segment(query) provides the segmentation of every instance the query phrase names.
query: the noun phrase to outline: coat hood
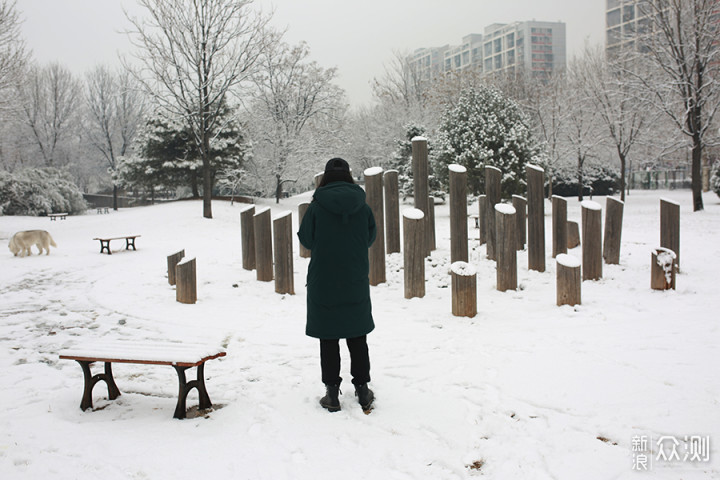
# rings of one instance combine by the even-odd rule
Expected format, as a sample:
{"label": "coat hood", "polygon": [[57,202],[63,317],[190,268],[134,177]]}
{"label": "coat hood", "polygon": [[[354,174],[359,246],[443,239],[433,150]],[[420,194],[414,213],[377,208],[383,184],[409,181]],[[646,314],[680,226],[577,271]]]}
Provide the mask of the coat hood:
{"label": "coat hood", "polygon": [[317,189],[313,197],[321,207],[335,214],[342,215],[344,222],[347,222],[347,218],[360,210],[366,203],[366,196],[365,192],[360,186],[342,181],[330,183],[323,187]]}

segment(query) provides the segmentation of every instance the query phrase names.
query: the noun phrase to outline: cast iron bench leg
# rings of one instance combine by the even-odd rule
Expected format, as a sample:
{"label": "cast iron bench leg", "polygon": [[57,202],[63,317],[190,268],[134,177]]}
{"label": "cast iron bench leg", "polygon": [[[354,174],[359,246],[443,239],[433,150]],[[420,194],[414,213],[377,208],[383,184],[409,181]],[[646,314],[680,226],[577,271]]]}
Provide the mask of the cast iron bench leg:
{"label": "cast iron bench leg", "polygon": [[110,361],[105,363],[104,373],[92,375],[90,366],[93,362],[77,360],[83,370],[84,380],[84,390],[81,405],[81,410],[87,410],[88,408],[92,408],[92,392],[95,385],[98,381],[105,381],[108,389],[108,399],[113,400],[120,396],[120,392],[114,380]]}
{"label": "cast iron bench leg", "polygon": [[199,409],[209,409],[212,405],[209,396],[207,392],[204,380],[204,363],[197,366],[197,379],[189,382],[186,381],[185,370],[190,367],[173,366],[177,373],[179,381],[179,390],[177,406],[174,414],[174,418],[182,419],[186,417],[186,401],[188,393],[193,388],[197,388],[199,397]]}
{"label": "cast iron bench leg", "polygon": [[136,250],[135,245],[135,237],[129,237],[127,238],[126,239],[126,250],[129,250],[131,246],[133,250]]}
{"label": "cast iron bench leg", "polygon": [[110,240],[100,240],[101,246],[100,254],[101,253],[103,253],[103,251],[107,250],[108,255],[112,254],[109,246]]}

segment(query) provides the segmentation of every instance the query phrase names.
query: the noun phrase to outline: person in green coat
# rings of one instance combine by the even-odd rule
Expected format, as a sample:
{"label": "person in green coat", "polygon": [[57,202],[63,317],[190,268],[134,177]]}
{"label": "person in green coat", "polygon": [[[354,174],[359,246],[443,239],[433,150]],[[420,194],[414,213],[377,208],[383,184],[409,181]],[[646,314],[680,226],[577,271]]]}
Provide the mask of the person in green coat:
{"label": "person in green coat", "polygon": [[326,394],[320,401],[321,406],[332,412],[340,411],[340,362],[339,339],[345,339],[350,353],[352,382],[362,410],[369,411],[375,396],[367,385],[370,380],[370,365],[366,335],[374,329],[370,296],[368,248],[376,238],[376,226],[372,210],[366,203],[364,190],[354,182],[347,162],[339,157],[327,161],[323,177],[303,218],[298,234],[300,243],[312,252],[307,277],[307,312],[306,335],[320,339],[320,353],[322,380],[326,387]]}

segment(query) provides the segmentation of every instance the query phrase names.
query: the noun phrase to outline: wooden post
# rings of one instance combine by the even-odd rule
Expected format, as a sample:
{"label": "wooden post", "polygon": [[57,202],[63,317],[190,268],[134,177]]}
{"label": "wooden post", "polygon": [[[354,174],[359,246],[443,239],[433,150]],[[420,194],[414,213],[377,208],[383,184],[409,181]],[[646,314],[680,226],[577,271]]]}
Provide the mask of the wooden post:
{"label": "wooden post", "polygon": [[255,269],[256,263],[254,224],[253,218],[255,213],[255,206],[251,205],[242,209],[240,213],[241,221],[241,235],[242,257],[242,265],[244,270],[251,270]]}
{"label": "wooden post", "polygon": [[526,241],[526,221],[527,215],[526,213],[527,201],[524,197],[517,195],[512,195],[512,204],[516,211],[516,237],[517,243],[516,250],[524,250]]}
{"label": "wooden post", "polygon": [[475,267],[463,261],[458,261],[451,264],[452,314],[456,316],[474,317],[477,313],[477,275]]}
{"label": "wooden post", "polygon": [[398,176],[399,174],[397,170],[387,170],[383,176],[383,182],[385,194],[385,221],[386,249],[388,254],[400,252],[400,230],[399,207],[399,195]]}
{"label": "wooden post", "polygon": [[294,295],[293,251],[292,216],[291,212],[286,212],[273,220],[274,243],[275,289],[276,293],[287,294]]}
{"label": "wooden post", "polygon": [[651,288],[657,290],[675,289],[676,273],[676,254],[671,250],[666,248],[660,247],[652,250],[651,261]]}
{"label": "wooden post", "polygon": [[490,166],[485,166],[485,192],[486,196],[485,205],[486,210],[485,223],[486,257],[492,260],[496,260],[496,244],[495,205],[500,203],[501,199],[501,181],[502,173],[500,169]]}
{"label": "wooden post", "polygon": [[318,172],[314,177],[315,188],[316,190],[319,186],[322,180],[324,173],[325,172]]}
{"label": "wooden post", "polygon": [[516,224],[515,219],[515,210],[512,206],[505,204],[499,203],[494,206],[496,234],[496,255],[497,263],[496,267],[497,291],[517,290],[517,257],[515,231]]}
{"label": "wooden post", "polygon": [[435,220],[435,197],[431,196],[428,196],[428,200],[427,221],[426,225],[428,230],[428,234],[429,250],[426,255],[430,255],[430,252],[436,250]]}
{"label": "wooden post", "polygon": [[256,267],[256,277],[258,281],[273,281],[273,260],[271,222],[271,211],[269,207],[258,209],[253,218],[254,224]]}
{"label": "wooden post", "polygon": [[580,245],[580,240],[579,227],[578,222],[574,221],[567,221],[567,237],[568,241],[567,244],[567,248],[570,249],[574,248]]}
{"label": "wooden post", "polygon": [[603,248],[603,258],[607,264],[619,264],[621,244],[622,222],[623,218],[624,202],[612,197],[606,197],[606,215]]}
{"label": "wooden post", "polygon": [[370,247],[368,252],[369,258],[369,283],[373,286],[386,282],[385,249],[383,190],[382,179],[383,181],[383,171],[381,167],[372,167],[364,170],[366,197],[366,202],[370,207],[375,218],[377,233],[376,239]]}
{"label": "wooden post", "polygon": [[567,253],[567,240],[568,236],[567,231],[567,200],[564,198],[553,194],[552,199],[552,220],[553,242],[553,250],[552,257],[554,258],[559,254]]}
{"label": "wooden post", "polygon": [[672,200],[661,198],[660,201],[661,219],[660,232],[660,246],[672,250],[676,256],[675,260],[678,271],[680,267],[680,205]]}
{"label": "wooden post", "polygon": [[467,168],[454,164],[448,166],[449,174],[450,200],[450,229],[451,245],[450,252],[451,264],[459,261],[468,262],[468,229],[467,206]]}
{"label": "wooden post", "polygon": [[197,299],[196,264],[195,258],[188,258],[180,261],[175,267],[176,285],[176,301],[181,303],[190,304],[196,303]]}
{"label": "wooden post", "polygon": [[478,196],[478,217],[479,235],[479,239],[480,245],[486,243],[485,232],[486,205],[486,195],[483,194]]}
{"label": "wooden post", "polygon": [[583,280],[596,280],[602,278],[602,248],[601,207],[597,202],[586,200],[581,203],[582,211],[582,266]]}
{"label": "wooden post", "polygon": [[407,209],[403,211],[403,239],[404,261],[404,288],[405,298],[424,297],[425,293],[425,272],[424,268],[425,256],[425,234],[423,228],[423,223],[424,213],[418,209]]}
{"label": "wooden post", "polygon": [[581,266],[580,262],[576,257],[566,254],[558,254],[556,258],[557,264],[556,289],[556,300],[558,306],[565,305],[577,305],[581,304]]}
{"label": "wooden post", "polygon": [[545,260],[545,234],[544,211],[544,170],[537,166],[530,164],[526,166],[527,184],[527,205],[528,217],[527,221],[528,245],[528,269],[544,272],[546,267]]}
{"label": "wooden post", "polygon": [[[301,225],[305,214],[310,204],[311,203],[305,202],[298,205],[298,215],[299,219],[298,221],[298,225]],[[302,243],[299,243],[299,256],[302,258],[311,258],[311,251],[302,245]]]}
{"label": "wooden post", "polygon": [[411,139],[412,152],[413,190],[414,204],[415,208],[423,212],[422,228],[424,233],[424,243],[423,247],[425,256],[429,256],[431,249],[431,237],[428,208],[429,202],[429,196],[428,175],[429,169],[428,164],[427,141],[425,137],[417,136]]}
{"label": "wooden post", "polygon": [[170,285],[176,285],[175,268],[176,266],[185,255],[184,249],[183,249],[167,257],[168,275],[168,281]]}

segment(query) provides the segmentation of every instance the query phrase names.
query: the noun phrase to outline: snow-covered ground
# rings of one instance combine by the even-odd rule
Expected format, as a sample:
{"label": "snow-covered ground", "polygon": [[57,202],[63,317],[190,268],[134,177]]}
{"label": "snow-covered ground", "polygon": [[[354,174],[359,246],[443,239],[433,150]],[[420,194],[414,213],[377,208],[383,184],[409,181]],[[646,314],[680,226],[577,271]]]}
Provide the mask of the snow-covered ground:
{"label": "snow-covered ground", "polygon": [[[376,408],[370,415],[364,415],[354,399],[345,347],[343,351],[342,412],[331,414],[322,409],[318,341],[304,336],[306,259],[299,258],[295,241],[295,295],[276,295],[273,282],[259,282],[241,267],[240,204],[213,201],[214,220],[203,219],[201,203],[190,201],[73,217],[59,221],[30,217],[0,217],[0,465],[0,479],[170,479],[201,478],[266,479],[452,479],[480,477],[498,479],[720,478],[720,349],[718,279],[720,275],[720,201],[714,193],[704,194],[705,212],[692,213],[690,191],[632,192],[626,201],[620,265],[604,265],[602,280],[582,282],[582,306],[555,306],[555,261],[551,258],[550,205],[546,203],[547,272],[527,271],[527,250],[518,254],[519,290],[501,293],[495,289],[495,265],[485,258],[485,247],[471,239],[471,261],[478,269],[478,315],[473,319],[451,316],[448,206],[439,204],[436,211],[438,247],[426,264],[427,294],[423,299],[404,300],[401,254],[388,255],[386,283],[372,289],[376,329],[369,337]],[[176,372],[170,367],[115,364],[114,371],[122,396],[110,402],[103,382],[95,388],[95,411],[81,411],[82,373],[76,362],[58,359],[58,351],[100,337],[140,340],[167,339],[224,345],[228,356],[206,364],[207,387],[215,409],[181,421],[172,418],[177,392]],[[681,203],[681,268],[675,292],[650,290],[650,249],[659,246],[659,200],[663,196]],[[182,248],[197,260],[198,304],[178,304],[166,277],[166,257]],[[49,256],[13,257],[5,245],[14,231],[48,229],[58,245]],[[96,235],[139,234],[136,252],[123,251],[123,242],[112,243],[113,255],[100,254]],[[710,461],[683,460],[686,435],[710,439]],[[310,193],[276,203],[267,201],[275,216],[291,209],[296,232],[298,202],[309,200]],[[569,198],[568,219],[580,220],[579,202]],[[632,468],[644,453],[652,470],[640,473]],[[662,460],[668,455],[674,438],[680,459]],[[188,404],[197,404],[197,394],[192,392]],[[581,247],[568,252],[581,258]]]}

